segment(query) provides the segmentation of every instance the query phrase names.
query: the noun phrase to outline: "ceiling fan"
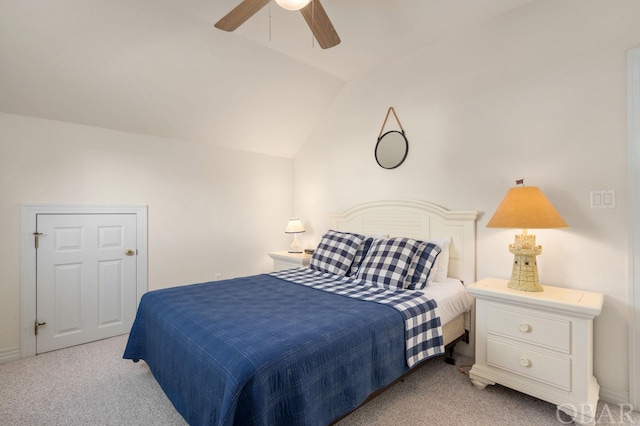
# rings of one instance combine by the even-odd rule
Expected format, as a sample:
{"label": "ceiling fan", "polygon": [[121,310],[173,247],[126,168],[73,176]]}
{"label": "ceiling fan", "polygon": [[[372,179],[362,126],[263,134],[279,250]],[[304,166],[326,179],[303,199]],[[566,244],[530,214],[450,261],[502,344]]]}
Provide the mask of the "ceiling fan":
{"label": "ceiling fan", "polygon": [[[325,11],[319,0],[275,0],[280,6],[288,10],[300,10],[303,16],[310,28],[319,45],[324,49],[336,46],[340,43],[340,39]],[[215,24],[215,28],[232,32],[271,1],[269,0],[244,0]]]}

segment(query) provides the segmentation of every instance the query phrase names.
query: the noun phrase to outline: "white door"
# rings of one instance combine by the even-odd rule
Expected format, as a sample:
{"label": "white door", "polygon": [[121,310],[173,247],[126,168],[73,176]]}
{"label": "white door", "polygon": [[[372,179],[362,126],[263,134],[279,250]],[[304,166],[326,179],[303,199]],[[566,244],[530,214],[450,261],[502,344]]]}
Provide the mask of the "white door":
{"label": "white door", "polygon": [[36,285],[36,354],[118,335],[128,333],[135,317],[137,297],[136,268],[136,214],[37,214]]}

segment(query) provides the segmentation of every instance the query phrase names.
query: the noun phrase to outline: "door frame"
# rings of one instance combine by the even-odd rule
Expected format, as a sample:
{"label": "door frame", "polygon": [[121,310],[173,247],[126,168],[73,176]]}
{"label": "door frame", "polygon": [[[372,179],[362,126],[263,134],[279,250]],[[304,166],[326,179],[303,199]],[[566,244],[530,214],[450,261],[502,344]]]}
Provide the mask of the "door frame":
{"label": "door frame", "polygon": [[136,214],[136,219],[138,254],[136,258],[137,306],[142,296],[148,289],[147,277],[148,273],[147,244],[147,206],[121,205],[82,205],[22,204],[21,209],[21,253],[20,257],[21,283],[21,358],[36,356],[36,337],[33,331],[37,313],[36,308],[36,252],[33,233],[36,229],[37,214]]}
{"label": "door frame", "polygon": [[628,221],[629,227],[629,305],[628,309],[629,349],[629,401],[637,411],[640,407],[640,252],[640,222],[634,219],[640,217],[640,47],[627,51],[627,141],[628,183],[630,204]]}

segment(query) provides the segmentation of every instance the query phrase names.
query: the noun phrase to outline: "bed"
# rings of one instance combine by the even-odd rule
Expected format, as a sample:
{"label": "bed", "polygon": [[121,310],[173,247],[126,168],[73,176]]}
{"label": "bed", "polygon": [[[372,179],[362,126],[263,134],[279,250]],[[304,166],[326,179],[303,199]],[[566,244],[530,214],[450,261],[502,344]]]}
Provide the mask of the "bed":
{"label": "bed", "polygon": [[[427,360],[442,354],[467,335],[470,300],[462,284],[475,281],[475,221],[478,213],[449,211],[429,203],[416,201],[386,201],[361,204],[331,216],[331,229],[323,236],[309,267],[148,292],[142,298],[124,355],[125,359],[144,360],[176,409],[190,425],[278,425],[323,425],[332,423],[355,409],[374,394],[415,369]],[[444,268],[434,266],[445,247],[449,255]],[[433,271],[430,284],[422,287]]]}

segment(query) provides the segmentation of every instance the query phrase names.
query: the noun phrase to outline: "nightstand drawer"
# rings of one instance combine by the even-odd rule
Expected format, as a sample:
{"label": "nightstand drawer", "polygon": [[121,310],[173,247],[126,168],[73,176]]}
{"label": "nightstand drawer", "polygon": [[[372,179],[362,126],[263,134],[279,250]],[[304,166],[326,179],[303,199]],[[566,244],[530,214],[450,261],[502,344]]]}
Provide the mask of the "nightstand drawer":
{"label": "nightstand drawer", "polygon": [[505,305],[489,304],[487,307],[487,332],[494,333],[506,336],[554,350],[570,353],[571,335],[571,321],[548,316],[535,314],[528,310],[513,308]]}
{"label": "nightstand drawer", "polygon": [[496,367],[551,385],[555,386],[567,391],[571,391],[571,362],[569,358],[557,357],[530,349],[489,338],[487,341],[487,352],[486,356],[487,364]]}

